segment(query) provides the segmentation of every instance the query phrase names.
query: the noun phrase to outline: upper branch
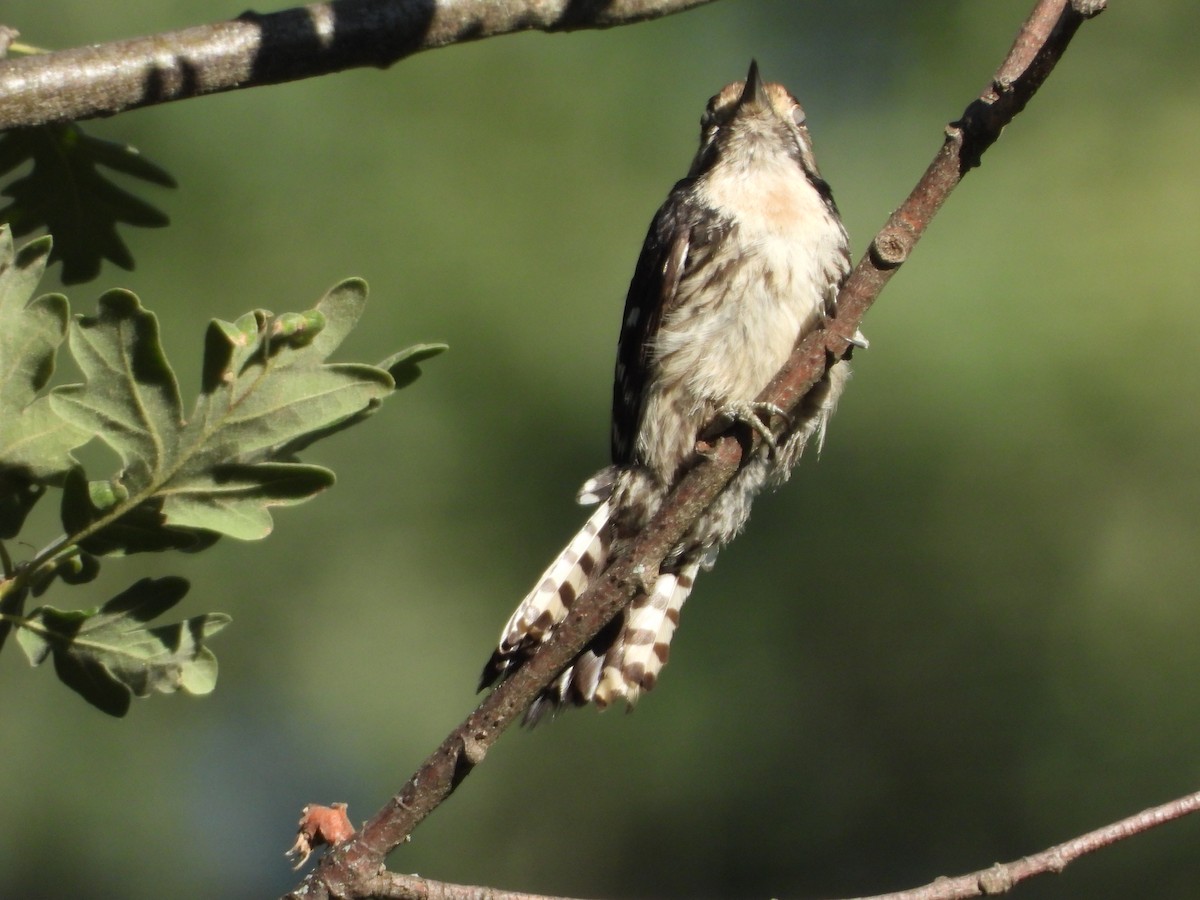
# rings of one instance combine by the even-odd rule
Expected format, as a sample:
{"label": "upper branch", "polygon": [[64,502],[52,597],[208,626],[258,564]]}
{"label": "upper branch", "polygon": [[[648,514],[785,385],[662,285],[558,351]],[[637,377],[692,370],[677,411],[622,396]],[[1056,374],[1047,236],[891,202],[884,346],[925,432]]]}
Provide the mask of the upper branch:
{"label": "upper branch", "polygon": [[0,61],[0,130],[57,121],[73,121],[205,94],[289,81],[361,66],[386,67],[417,52],[456,43],[526,30],[561,31],[622,25],[679,12],[712,0],[386,0],[335,0],[268,14],[246,13],[233,20],[140,38]]}

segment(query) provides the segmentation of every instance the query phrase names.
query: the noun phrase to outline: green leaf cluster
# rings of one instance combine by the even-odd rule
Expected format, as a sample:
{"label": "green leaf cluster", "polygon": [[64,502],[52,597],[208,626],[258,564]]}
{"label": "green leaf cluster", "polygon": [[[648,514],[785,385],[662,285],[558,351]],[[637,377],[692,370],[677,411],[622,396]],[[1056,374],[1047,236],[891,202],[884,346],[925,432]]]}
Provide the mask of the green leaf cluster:
{"label": "green leaf cluster", "polygon": [[16,639],[34,666],[52,657],[58,678],[107,714],[122,716],[128,711],[132,696],[143,698],[154,692],[169,693],[182,689],[193,695],[209,694],[216,686],[217,659],[204,642],[229,624],[229,616],[213,612],[168,625],[141,627],[174,607],[189,589],[183,578],[142,579],[94,611],[61,611],[45,605],[22,620]]}
{"label": "green leaf cluster", "polygon": [[[109,291],[99,298],[97,314],[70,316],[66,298],[56,294],[30,299],[52,251],[48,236],[14,251],[8,229],[0,229],[0,541],[18,536],[33,505],[51,488],[60,488],[63,535],[25,561],[15,562],[0,542],[0,646],[11,630],[34,666],[52,657],[58,677],[98,708],[115,715],[125,714],[131,697],[178,690],[206,694],[216,682],[216,660],[204,642],[229,622],[215,612],[171,625],[142,626],[176,605],[188,588],[181,579],[143,580],[95,610],[66,612],[47,606],[25,612],[28,596],[40,596],[57,581],[75,585],[95,578],[101,558],[172,549],[194,551],[207,548],[223,535],[246,540],[263,538],[273,530],[272,507],[301,504],[335,483],[331,470],[302,462],[297,454],[310,444],[366,419],[396,387],[416,379],[421,362],[445,349],[440,345],[416,345],[376,365],[326,362],[361,318],[367,297],[366,283],[354,278],[335,286],[309,311],[277,315],[259,309],[231,322],[213,320],[205,336],[200,392],[187,417],[177,379],[162,346],[156,317],[129,291]],[[91,479],[74,452],[93,438],[109,446],[121,462],[117,471]],[[64,339],[85,381],[46,390]]]}

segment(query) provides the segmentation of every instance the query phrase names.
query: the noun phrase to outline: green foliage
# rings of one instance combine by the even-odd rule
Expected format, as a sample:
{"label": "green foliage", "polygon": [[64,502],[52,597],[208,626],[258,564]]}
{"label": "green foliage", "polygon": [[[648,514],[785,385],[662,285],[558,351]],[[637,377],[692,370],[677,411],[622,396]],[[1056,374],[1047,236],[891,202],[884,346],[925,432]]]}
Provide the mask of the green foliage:
{"label": "green foliage", "polygon": [[0,231],[0,424],[0,539],[12,537],[18,532],[30,508],[42,494],[42,485],[60,479],[71,464],[70,451],[86,440],[86,435],[59,417],[50,407],[49,397],[39,395],[54,371],[56,351],[66,335],[70,315],[66,298],[52,293],[29,301],[51,253],[51,242],[48,237],[29,243],[14,255],[11,238],[6,228]]}
{"label": "green foliage", "polygon": [[[331,470],[299,461],[300,450],[371,415],[399,383],[409,384],[420,374],[419,363],[444,350],[442,345],[415,345],[376,365],[325,362],[358,322],[365,308],[367,287],[355,278],[334,286],[311,311],[278,315],[260,309],[231,322],[213,320],[206,333],[200,394],[186,419],[179,385],[161,344],[157,320],[129,291],[111,291],[101,296],[97,315],[69,317],[66,298],[58,295],[30,298],[51,254],[50,238],[39,239],[14,253],[8,229],[0,229],[0,539],[18,535],[31,508],[49,487],[61,487],[63,537],[16,565],[0,544],[0,645],[13,629],[34,666],[52,655],[59,677],[92,704],[113,715],[124,715],[132,697],[179,690],[207,694],[215,685],[216,661],[203,642],[229,622],[215,612],[170,625],[141,628],[177,604],[188,588],[182,579],[143,580],[92,612],[62,611],[45,605],[25,614],[25,599],[45,593],[56,580],[77,585],[94,579],[102,557],[165,550],[203,550],[225,535],[245,540],[264,538],[273,529],[270,507],[302,503],[335,483]],[[121,461],[116,473],[91,480],[73,452],[95,436],[112,450]],[[45,392],[64,336],[85,381]]]}
{"label": "green foliage", "polygon": [[193,695],[206,695],[215,688],[218,660],[204,642],[231,621],[225,614],[209,613],[172,624],[147,628],[142,626],[175,606],[188,590],[188,582],[178,577],[141,580],[94,611],[61,611],[49,606],[39,608],[21,622],[16,638],[33,665],[38,665],[51,655],[59,678],[93,705],[113,716],[124,716],[133,696],[146,697],[154,692],[171,693],[182,688]]}
{"label": "green foliage", "polygon": [[0,212],[0,221],[9,223],[17,237],[45,227],[56,239],[51,260],[63,262],[62,282],[68,285],[95,279],[105,258],[127,271],[134,267],[134,259],[115,229],[118,223],[147,227],[164,227],[169,219],[163,212],[110,181],[100,166],[162,187],[176,187],[172,175],[140,154],[137,148],[90,137],[78,125],[67,123],[12,130],[0,136],[0,176],[31,161],[32,169],[6,186],[2,194],[11,200]]}

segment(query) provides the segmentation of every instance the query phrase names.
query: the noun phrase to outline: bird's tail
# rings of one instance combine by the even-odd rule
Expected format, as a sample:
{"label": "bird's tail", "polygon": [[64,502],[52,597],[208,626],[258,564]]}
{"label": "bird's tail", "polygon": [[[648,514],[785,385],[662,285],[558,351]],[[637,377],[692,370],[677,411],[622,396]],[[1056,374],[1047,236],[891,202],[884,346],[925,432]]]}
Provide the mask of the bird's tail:
{"label": "bird's tail", "polygon": [[[605,627],[556,679],[535,700],[525,716],[525,724],[533,724],[549,712],[568,705],[596,704],[601,709],[623,699],[632,707],[642,692],[652,689],[669,655],[669,646],[684,603],[691,590],[702,561],[688,557],[664,565],[649,591],[634,598],[630,606]],[[586,591],[590,583],[607,566],[613,533],[612,479],[604,472],[584,485],[579,498],[585,502],[601,501],[595,512],[538,580],[537,585],[520,603],[502,631],[499,644],[481,675],[480,689],[487,688],[528,659],[566,617],[575,599]]]}
{"label": "bird's tail", "polygon": [[680,617],[680,611],[693,585],[700,561],[686,563],[676,571],[661,571],[650,591],[636,596],[630,606],[605,627],[548,688],[535,699],[525,716],[525,724],[535,724],[547,714],[569,705],[582,706],[592,702],[602,709],[623,699],[631,708],[643,692],[653,688],[669,654],[669,646]]}
{"label": "bird's tail", "polygon": [[603,570],[607,562],[612,530],[609,526],[611,507],[609,500],[605,500],[542,575],[536,585],[518,606],[502,630],[499,645],[481,674],[480,691],[496,682],[508,671],[528,658],[537,647],[548,639],[553,630],[567,615],[575,599],[587,589],[591,576]]}

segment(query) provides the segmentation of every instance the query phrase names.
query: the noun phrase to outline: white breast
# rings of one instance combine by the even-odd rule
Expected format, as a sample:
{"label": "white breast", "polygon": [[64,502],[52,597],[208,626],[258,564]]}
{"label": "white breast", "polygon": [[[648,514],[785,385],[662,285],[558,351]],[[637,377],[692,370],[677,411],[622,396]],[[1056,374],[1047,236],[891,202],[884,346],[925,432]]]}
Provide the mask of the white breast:
{"label": "white breast", "polygon": [[723,406],[754,401],[788,358],[797,340],[813,328],[823,314],[830,288],[842,274],[845,231],[794,161],[784,154],[743,153],[741,165],[717,164],[696,183],[697,200],[736,225],[715,247],[694,247],[676,295],[649,349],[648,380],[636,447],[638,459],[669,484],[679,464],[690,457],[698,434]]}
{"label": "white breast", "polygon": [[750,178],[746,171],[717,166],[699,185],[700,200],[739,224],[710,263],[684,279],[675,312],[664,321],[655,348],[664,378],[685,380],[696,400],[716,404],[753,400],[787,359],[797,340],[817,323],[823,312],[831,277],[829,260],[840,260],[845,232],[792,159],[759,159]]}

